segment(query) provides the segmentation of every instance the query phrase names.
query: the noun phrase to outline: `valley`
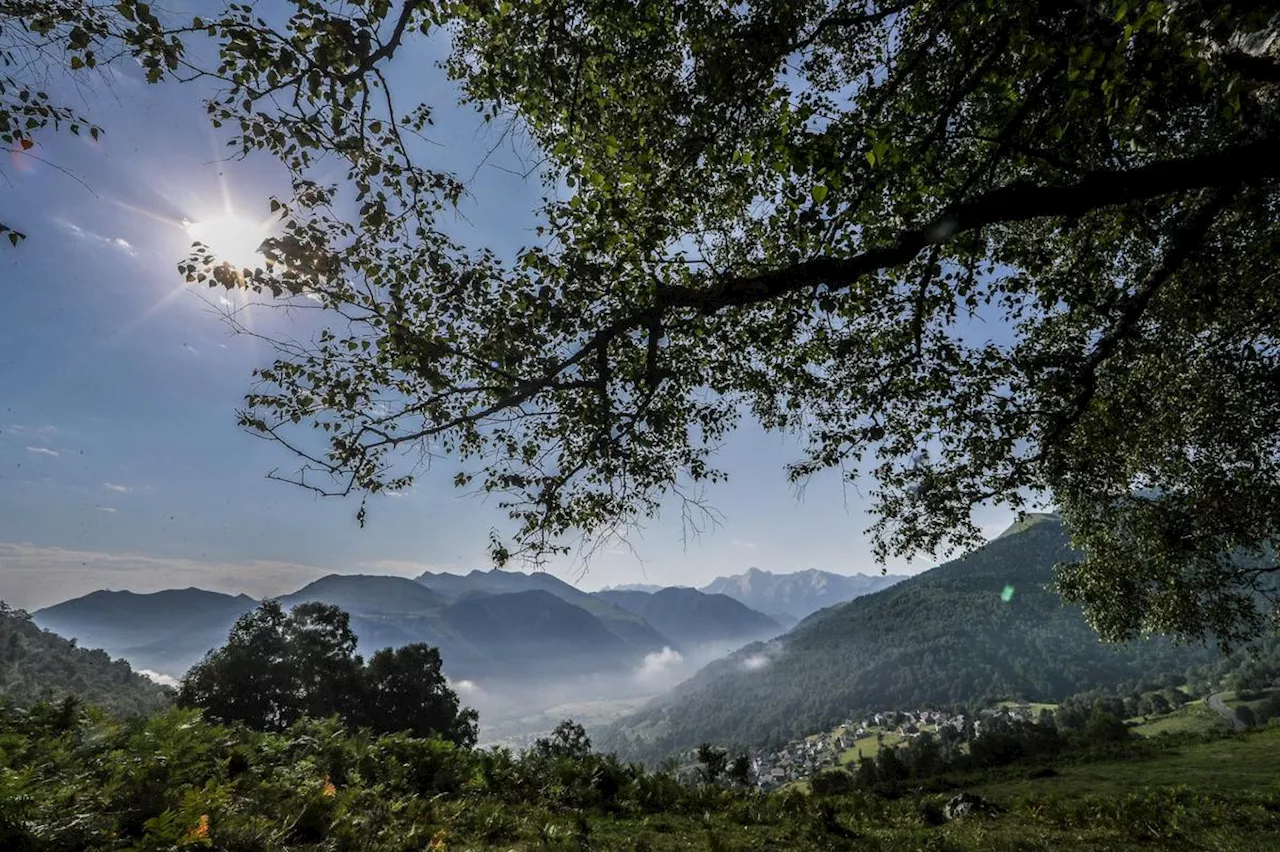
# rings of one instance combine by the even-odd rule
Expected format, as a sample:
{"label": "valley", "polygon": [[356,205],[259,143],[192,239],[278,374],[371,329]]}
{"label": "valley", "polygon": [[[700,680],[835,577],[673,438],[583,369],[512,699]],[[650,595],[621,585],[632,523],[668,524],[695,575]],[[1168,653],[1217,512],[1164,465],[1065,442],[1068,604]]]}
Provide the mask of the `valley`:
{"label": "valley", "polygon": [[[373,642],[437,636],[441,644],[464,641],[466,624],[480,624],[494,652],[532,666],[537,656],[600,668],[567,677],[449,679],[461,702],[482,711],[477,746],[414,758],[434,773],[407,786],[390,765],[351,777],[331,749],[365,750],[364,740],[345,740],[337,716],[323,723],[301,719],[279,734],[230,733],[165,707],[169,693],[110,657],[39,629],[31,615],[8,611],[9,661],[0,671],[0,723],[42,738],[48,782],[75,789],[59,735],[37,733],[40,725],[106,726],[94,738],[132,736],[66,699],[82,695],[128,714],[143,711],[162,749],[216,751],[246,736],[267,786],[288,784],[272,750],[306,751],[319,735],[331,750],[308,757],[323,797],[344,803],[327,818],[333,832],[369,801],[364,783],[380,776],[410,811],[427,795],[444,796],[425,819],[431,844],[446,836],[464,850],[535,849],[557,836],[603,849],[630,848],[638,836],[647,850],[710,848],[914,848],[927,843],[957,850],[1096,850],[1187,841],[1227,850],[1263,849],[1280,826],[1269,808],[1280,794],[1272,773],[1248,768],[1280,754],[1280,729],[1266,724],[1280,709],[1280,640],[1264,639],[1229,655],[1156,643],[1119,649],[1095,647],[1041,581],[1066,547],[1056,519],[1037,519],[958,560],[872,594],[812,613],[789,632],[773,635],[779,623],[733,599],[691,590],[585,593],[560,590],[554,578],[487,572],[435,581],[445,592],[405,578],[334,575],[280,599],[285,608],[317,600],[346,609],[362,650]],[[153,596],[98,592],[35,616],[43,621],[84,617],[86,635],[159,646],[176,626],[164,607],[210,605],[207,626],[247,601],[188,589]],[[778,672],[787,664],[800,674],[816,663],[833,676],[801,681],[826,711],[832,723],[803,729],[800,715],[781,728],[766,720],[783,705],[798,710]],[[209,821],[224,838],[241,830],[239,820],[276,819],[260,794],[247,809],[166,810],[181,838]],[[717,730],[680,715],[732,691],[739,682],[757,686],[732,704],[748,726],[690,742],[691,735]],[[245,783],[217,768],[185,771],[174,783],[230,791]],[[646,757],[650,769],[617,761],[610,737],[657,730],[659,735],[623,744]],[[127,789],[147,781],[99,762],[104,782]],[[714,658],[691,674],[672,634],[693,659],[699,648]],[[742,648],[723,647],[726,624],[747,630]],[[640,666],[623,675],[610,671],[620,653]],[[59,836],[58,822],[36,817],[47,837]],[[661,664],[638,651],[662,641]],[[13,701],[35,708],[35,717],[5,709]],[[383,737],[392,752],[416,741]],[[959,816],[957,801],[979,809],[975,816]],[[1214,707],[1238,716],[1237,732]],[[562,820],[566,805],[577,810],[576,822]],[[958,632],[972,643],[962,650],[951,637]]]}
{"label": "valley", "polygon": [[[786,630],[778,620],[752,609],[730,595],[675,587],[654,590],[585,592],[549,574],[477,569],[466,574],[427,573],[415,578],[368,575],[328,575],[277,599],[286,609],[311,600],[337,606],[347,613],[363,654],[420,641],[441,649],[448,677],[466,701],[480,711],[485,741],[523,744],[555,727],[562,707],[594,728],[611,724],[692,675],[703,666],[751,642],[774,637]],[[258,605],[252,598],[190,588],[147,594],[103,590],[36,611],[34,623],[129,661],[134,667],[171,682],[222,643],[235,620]],[[824,572],[810,572],[792,579],[785,595],[772,599],[758,586],[753,598],[784,609],[797,588],[810,587],[809,600],[830,601],[843,594],[855,595],[863,585],[839,586]]]}
{"label": "valley", "polygon": [[999,701],[1052,702],[1089,690],[1135,689],[1219,659],[1218,649],[1154,639],[1113,646],[1100,642],[1077,609],[1065,607],[1050,587],[1054,566],[1073,556],[1062,524],[1052,516],[1037,516],[961,558],[842,605],[814,613],[783,636],[744,647],[710,665],[640,711],[600,731],[600,742],[626,756],[653,759],[709,741],[735,749],[773,746],[831,728],[847,717],[862,717],[890,708],[990,706]]}

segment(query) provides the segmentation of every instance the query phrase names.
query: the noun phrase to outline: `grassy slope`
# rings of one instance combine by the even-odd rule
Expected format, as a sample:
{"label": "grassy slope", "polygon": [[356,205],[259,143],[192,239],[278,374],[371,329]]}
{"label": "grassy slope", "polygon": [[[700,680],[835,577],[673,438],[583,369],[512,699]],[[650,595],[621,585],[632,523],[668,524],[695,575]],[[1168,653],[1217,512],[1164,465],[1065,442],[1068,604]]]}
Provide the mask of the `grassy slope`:
{"label": "grassy slope", "polygon": [[922,803],[943,804],[948,793],[892,801],[833,798],[839,825],[857,837],[825,836],[803,817],[782,824],[742,825],[722,813],[706,818],[653,816],[643,820],[592,820],[594,848],[673,850],[746,849],[974,850],[1090,850],[1094,852],[1146,849],[1280,850],[1280,775],[1273,770],[1280,760],[1280,727],[1243,736],[1172,746],[1148,759],[1120,759],[1059,768],[1056,777],[1030,780],[1025,766],[967,788],[998,804],[1005,812],[993,818],[967,818],[938,827],[928,827],[920,817]]}
{"label": "grassy slope", "polygon": [[[201,845],[194,828],[203,825],[212,849],[263,849],[302,852],[357,848],[370,852],[513,850],[569,852],[617,850],[931,850],[937,852],[1047,852],[1051,850],[1280,850],[1280,728],[1203,740],[1159,738],[1123,757],[1059,766],[1053,777],[1032,779],[1029,765],[958,779],[935,794],[911,792],[892,800],[860,793],[821,799],[794,792],[766,797],[656,785],[631,789],[607,811],[591,796],[598,776],[590,767],[561,763],[542,781],[502,762],[470,763],[478,757],[402,738],[343,738],[333,722],[311,722],[281,735],[206,727],[191,714],[173,712],[149,721],[145,730],[93,722],[81,738],[45,733],[37,750],[21,749],[24,717],[12,715],[0,734],[0,816],[23,815],[6,827],[33,841],[26,849],[188,848]],[[932,825],[941,806],[960,788],[981,794],[1000,808],[1000,813]],[[235,755],[253,771],[230,771]],[[405,773],[410,765],[431,768],[426,773]],[[8,842],[0,833],[0,848],[21,848]]]}
{"label": "grassy slope", "polygon": [[1224,729],[1225,725],[1221,717],[1201,701],[1193,701],[1167,714],[1151,717],[1134,725],[1133,732],[1141,736],[1154,737],[1163,734],[1177,734],[1188,733],[1195,734],[1208,733]]}
{"label": "grassy slope", "polygon": [[1142,760],[1125,760],[1061,767],[1054,778],[1006,780],[986,785],[978,791],[997,800],[1011,801],[1017,799],[1076,798],[1088,795],[1117,796],[1144,787],[1185,787],[1203,793],[1219,793],[1242,790],[1280,794],[1280,775],[1275,768],[1280,761],[1280,728],[1269,728],[1245,736],[1225,738],[1176,747],[1154,758]]}

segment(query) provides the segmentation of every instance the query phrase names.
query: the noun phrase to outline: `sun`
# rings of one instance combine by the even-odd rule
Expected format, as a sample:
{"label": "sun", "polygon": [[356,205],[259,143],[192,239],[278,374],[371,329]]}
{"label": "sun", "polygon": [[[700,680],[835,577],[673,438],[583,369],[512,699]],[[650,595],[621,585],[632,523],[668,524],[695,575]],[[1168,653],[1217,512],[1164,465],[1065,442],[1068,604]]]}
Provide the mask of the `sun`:
{"label": "sun", "polygon": [[270,222],[257,222],[229,210],[220,216],[199,221],[184,221],[183,227],[192,239],[206,245],[218,260],[227,262],[238,269],[259,267],[263,262],[263,256],[259,250],[263,242],[270,234]]}

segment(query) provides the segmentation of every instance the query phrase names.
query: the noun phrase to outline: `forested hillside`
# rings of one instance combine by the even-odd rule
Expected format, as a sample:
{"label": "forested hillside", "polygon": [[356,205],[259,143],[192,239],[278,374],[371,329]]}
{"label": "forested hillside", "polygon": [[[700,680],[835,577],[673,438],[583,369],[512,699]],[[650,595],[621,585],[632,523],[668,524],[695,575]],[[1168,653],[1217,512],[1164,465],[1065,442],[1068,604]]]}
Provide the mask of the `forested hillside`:
{"label": "forested hillside", "polygon": [[105,651],[80,648],[74,642],[39,628],[27,613],[11,608],[0,601],[0,701],[23,706],[34,702],[56,700],[71,695],[118,715],[135,715],[153,712],[169,704],[169,690],[132,671],[127,661],[111,659]]}
{"label": "forested hillside", "polygon": [[84,596],[36,611],[32,616],[37,624],[62,636],[75,637],[82,647],[105,649],[109,654],[130,660],[135,666],[177,677],[209,651],[221,645],[230,627],[240,615],[253,609],[258,603],[246,595],[228,595],[196,588],[185,588],[142,594],[126,591],[99,590]]}
{"label": "forested hillside", "polygon": [[1072,555],[1062,525],[1046,518],[1024,530],[992,542],[965,557],[929,571],[876,594],[814,614],[780,639],[750,646],[708,666],[668,696],[602,732],[602,742],[626,755],[657,757],[706,741],[759,746],[825,729],[848,716],[873,711],[1006,698],[1051,700],[1086,690],[1136,682],[1213,659],[1217,651],[1156,640],[1117,646],[1102,644],[1075,608],[1064,607],[1057,595],[1047,588],[1054,565]]}

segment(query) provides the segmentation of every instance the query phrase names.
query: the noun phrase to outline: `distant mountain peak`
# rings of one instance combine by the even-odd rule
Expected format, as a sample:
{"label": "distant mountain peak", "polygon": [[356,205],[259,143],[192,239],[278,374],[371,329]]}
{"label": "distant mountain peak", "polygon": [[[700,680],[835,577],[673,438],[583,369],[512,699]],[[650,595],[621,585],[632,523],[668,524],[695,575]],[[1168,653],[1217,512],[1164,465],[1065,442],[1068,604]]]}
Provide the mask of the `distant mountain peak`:
{"label": "distant mountain peak", "polygon": [[798,620],[822,609],[886,588],[904,578],[897,575],[844,575],[811,568],[788,573],[776,573],[753,566],[741,574],[717,578],[699,590],[705,593],[724,594],[751,608],[776,618],[779,614]]}

